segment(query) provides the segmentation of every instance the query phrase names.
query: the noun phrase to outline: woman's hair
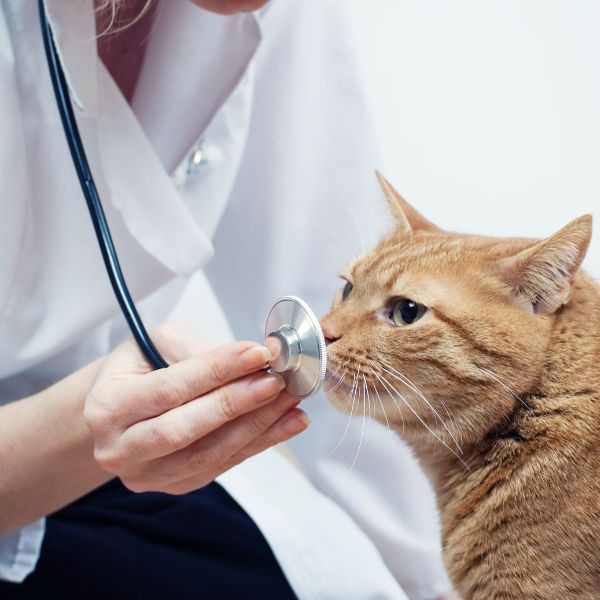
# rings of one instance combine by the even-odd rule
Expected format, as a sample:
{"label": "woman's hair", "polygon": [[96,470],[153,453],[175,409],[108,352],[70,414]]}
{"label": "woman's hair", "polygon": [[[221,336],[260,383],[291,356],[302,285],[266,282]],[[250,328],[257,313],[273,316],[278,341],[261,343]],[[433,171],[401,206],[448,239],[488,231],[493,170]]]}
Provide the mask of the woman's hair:
{"label": "woman's hair", "polygon": [[154,0],[146,0],[138,14],[132,19],[127,22],[119,23],[119,11],[127,2],[127,0],[95,0],[96,10],[99,12],[104,12],[108,13],[108,23],[105,29],[98,35],[103,35],[120,31],[133,24],[143,17],[150,7],[153,1]]}

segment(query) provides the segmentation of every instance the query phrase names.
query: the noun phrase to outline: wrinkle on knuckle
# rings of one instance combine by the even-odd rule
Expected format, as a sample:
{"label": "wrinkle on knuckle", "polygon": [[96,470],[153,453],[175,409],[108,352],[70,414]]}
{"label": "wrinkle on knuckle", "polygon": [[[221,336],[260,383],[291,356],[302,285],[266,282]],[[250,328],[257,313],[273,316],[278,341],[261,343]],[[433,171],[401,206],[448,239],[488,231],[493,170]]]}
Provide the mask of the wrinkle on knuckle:
{"label": "wrinkle on knuckle", "polygon": [[171,370],[165,369],[162,373],[152,392],[156,404],[159,409],[166,409],[175,406],[181,406],[191,399],[191,390],[187,381],[182,377]]}
{"label": "wrinkle on knuckle", "polygon": [[128,431],[123,435],[126,439],[127,457],[128,455],[130,461],[143,461],[146,457],[148,448],[156,446],[156,438],[153,437],[153,432],[151,427],[149,435],[142,435],[136,431],[134,435],[130,435]]}
{"label": "wrinkle on knuckle", "polygon": [[189,474],[203,473],[215,464],[216,458],[213,452],[203,449],[191,453],[187,460],[186,469]]}
{"label": "wrinkle on knuckle", "polygon": [[152,427],[151,432],[152,442],[161,448],[166,450],[179,448],[188,444],[190,440],[191,436],[189,428],[182,420],[170,419],[165,422],[157,423]]}
{"label": "wrinkle on knuckle", "polygon": [[261,435],[267,428],[269,424],[263,415],[258,411],[249,414],[247,420],[246,426],[249,433],[254,437]]}
{"label": "wrinkle on knuckle", "polygon": [[207,363],[208,379],[208,383],[213,386],[221,385],[228,382],[231,378],[230,369],[224,361],[218,357],[210,357]]}
{"label": "wrinkle on knuckle", "polygon": [[222,420],[226,422],[232,421],[239,416],[239,403],[237,398],[237,394],[230,389],[224,387],[219,389],[216,393],[217,396],[216,401],[218,413],[218,417]]}

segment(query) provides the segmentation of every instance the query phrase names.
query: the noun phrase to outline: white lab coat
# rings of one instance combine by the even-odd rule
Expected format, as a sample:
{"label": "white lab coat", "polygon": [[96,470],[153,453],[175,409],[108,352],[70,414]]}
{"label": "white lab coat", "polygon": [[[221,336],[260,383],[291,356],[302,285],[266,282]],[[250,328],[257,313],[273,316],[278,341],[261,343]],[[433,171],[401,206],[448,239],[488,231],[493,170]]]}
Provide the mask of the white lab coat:
{"label": "white lab coat", "polygon": [[[334,275],[350,256],[379,235],[381,208],[373,174],[378,159],[340,0],[274,0],[258,13],[221,17],[199,9],[186,0],[162,0],[148,42],[143,68],[130,106],[96,56],[92,0],[45,0],[84,141],[132,294],[148,325],[175,318],[194,324],[204,337],[217,344],[236,338],[261,339],[264,318],[271,302],[281,294],[298,294],[322,314],[338,284]],[[0,0],[0,359],[0,404],[32,394],[109,350],[127,334],[108,283],[81,192],[73,170],[52,93],[33,0]],[[434,598],[449,588],[440,560],[436,517],[430,490],[407,450],[377,424],[370,424],[356,464],[351,468],[363,430],[362,421],[350,424],[344,443],[330,456],[348,421],[319,397],[305,402],[314,424],[292,444],[311,481],[273,450],[267,451],[220,477],[219,481],[248,512],[265,535],[295,592],[302,599]],[[0,578],[19,582],[34,569],[44,532],[43,520],[0,538]]]}

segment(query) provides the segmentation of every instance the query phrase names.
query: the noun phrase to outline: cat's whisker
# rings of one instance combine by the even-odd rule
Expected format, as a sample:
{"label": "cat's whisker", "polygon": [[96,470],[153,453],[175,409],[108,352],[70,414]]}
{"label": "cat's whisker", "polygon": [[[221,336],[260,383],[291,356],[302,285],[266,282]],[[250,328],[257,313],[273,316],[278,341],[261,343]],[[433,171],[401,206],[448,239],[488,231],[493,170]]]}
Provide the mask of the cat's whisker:
{"label": "cat's whisker", "polygon": [[453,424],[454,422],[454,417],[447,404],[441,397],[439,401],[444,409],[449,419]]}
{"label": "cat's whisker", "polygon": [[[338,380],[333,386],[333,387],[328,390],[325,390],[330,393],[336,390],[343,385],[346,373],[347,373],[347,369],[345,369],[343,374],[340,376],[338,376]],[[326,387],[327,382],[324,382],[324,387]],[[334,377],[332,373],[330,380]],[[337,371],[334,372],[337,374]]]}
{"label": "cat's whisker", "polygon": [[328,369],[327,369],[324,380],[324,383],[326,383],[332,379],[334,379],[337,375],[338,374],[337,370],[331,371]]}
{"label": "cat's whisker", "polygon": [[353,382],[350,391],[346,400],[346,405],[350,404],[350,400],[352,400],[351,410],[347,422],[346,427],[339,441],[328,455],[328,457],[332,456],[341,445],[346,437],[349,430],[353,415],[354,405],[355,387],[358,380],[358,374],[356,370],[355,370],[353,378]]}
{"label": "cat's whisker", "polygon": [[406,377],[395,369],[386,363],[382,363],[384,372],[385,371],[391,376],[402,382],[419,396],[427,405],[448,433],[460,453],[462,453],[462,450],[456,437],[435,408],[423,394],[415,386],[408,382]]}
{"label": "cat's whisker", "polygon": [[[366,418],[365,413],[365,394],[366,384],[367,383],[363,382],[363,387],[362,410],[362,419],[361,432],[358,449],[349,470],[351,472],[356,463],[359,455],[362,448],[365,429],[365,422]],[[364,373],[363,378],[364,380]]]}
{"label": "cat's whisker", "polygon": [[331,383],[331,380],[335,378],[335,375],[329,372],[326,372],[326,374],[323,380],[323,384],[324,388],[327,384]]}
{"label": "cat's whisker", "polygon": [[318,224],[317,227],[326,233],[330,235],[335,238],[339,242],[340,242],[345,250],[349,252],[353,260],[357,260],[357,255],[352,249],[350,245],[346,242],[336,233],[323,226],[322,224]]}
{"label": "cat's whisker", "polygon": [[[409,385],[416,393],[427,401],[424,396],[422,392],[418,387],[409,377],[395,369],[388,363],[382,362],[385,366],[392,370],[406,381],[407,385]],[[448,407],[446,403],[441,398],[440,401],[449,419],[453,420],[453,416]]]}
{"label": "cat's whisker", "polygon": [[[385,408],[375,384],[372,385],[383,413],[386,425],[390,433],[392,433],[392,429],[391,429],[389,421]],[[400,414],[402,421],[403,427],[404,429],[404,420],[402,414]],[[370,367],[369,367],[372,373],[376,376],[375,371]]]}
{"label": "cat's whisker", "polygon": [[339,380],[332,388],[327,391],[331,392],[329,393],[334,392],[344,384],[344,376],[342,376]]}
{"label": "cat's whisker", "polygon": [[[403,436],[405,429],[405,423],[401,407],[400,407],[395,398],[389,390],[389,389],[383,381],[379,374],[377,374],[372,368],[372,372],[379,381],[386,391],[389,397],[393,401],[394,405],[397,410],[402,422]],[[392,385],[392,389],[399,394],[400,393],[395,390]]]}
{"label": "cat's whisker", "polygon": [[[447,404],[444,400],[440,398],[439,401],[442,405],[449,419],[452,421],[455,419]],[[395,371],[400,375],[407,381],[407,383],[414,387],[419,393],[423,393],[419,389],[417,385],[407,376],[403,372]],[[392,368],[390,364],[384,363],[387,367]]]}
{"label": "cat's whisker", "polygon": [[498,375],[492,371],[486,368],[477,365],[477,368],[484,372],[494,379],[498,383],[516,399],[526,408],[529,409],[532,408],[518,395],[498,377]]}
{"label": "cat's whisker", "polygon": [[388,391],[388,394],[390,389],[400,398],[413,414],[432,436],[444,446],[449,451],[453,454],[466,469],[470,469],[468,466],[459,454],[442,439],[431,429],[414,409],[402,394],[382,375],[376,374],[376,375],[380,381]]}
{"label": "cat's whisker", "polygon": [[435,409],[421,391],[407,376],[396,369],[388,363],[380,361],[384,368],[384,370],[388,370],[388,373],[403,383],[418,395],[429,407],[441,421],[441,418]]}
{"label": "cat's whisker", "polygon": [[363,379],[365,386],[366,396],[367,400],[368,418],[367,424],[366,441],[365,443],[368,443],[371,428],[372,420],[372,413],[371,400],[369,391],[369,387],[365,376],[363,371]]}

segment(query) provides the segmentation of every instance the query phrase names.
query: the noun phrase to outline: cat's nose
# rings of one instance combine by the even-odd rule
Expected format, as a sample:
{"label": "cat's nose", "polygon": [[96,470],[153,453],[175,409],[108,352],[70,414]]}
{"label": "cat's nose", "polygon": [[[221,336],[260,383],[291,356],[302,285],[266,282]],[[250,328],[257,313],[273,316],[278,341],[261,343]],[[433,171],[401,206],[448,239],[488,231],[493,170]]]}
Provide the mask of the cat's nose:
{"label": "cat's nose", "polygon": [[341,333],[337,331],[330,325],[321,323],[322,329],[326,344],[328,345],[338,340],[342,337]]}

